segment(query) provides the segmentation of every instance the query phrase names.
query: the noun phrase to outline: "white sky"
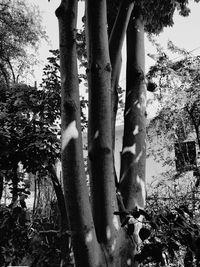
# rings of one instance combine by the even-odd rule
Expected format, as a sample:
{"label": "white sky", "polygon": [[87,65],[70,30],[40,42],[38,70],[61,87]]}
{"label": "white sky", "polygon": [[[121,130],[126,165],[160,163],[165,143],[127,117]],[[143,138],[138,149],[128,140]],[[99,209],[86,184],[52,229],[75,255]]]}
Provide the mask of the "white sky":
{"label": "white sky", "polygon": [[[165,28],[163,32],[158,36],[158,40],[161,45],[165,47],[168,40],[170,40],[176,45],[181,48],[185,48],[189,51],[196,49],[194,52],[200,54],[200,35],[198,32],[198,27],[200,24],[200,3],[198,4],[191,1],[190,8],[191,6],[191,14],[187,17],[182,17],[175,13],[174,22],[174,26],[170,28]],[[39,53],[40,53],[39,57],[41,60],[41,65],[37,67],[37,70],[35,70],[35,79],[39,82],[41,81],[42,73],[42,69],[47,61],[46,59],[49,55],[48,49],[57,49],[59,45],[58,40],[58,24],[57,19],[55,15],[55,10],[59,5],[60,1],[56,0],[50,0],[50,2],[47,0],[27,0],[39,6],[42,13],[43,21],[44,26],[45,24],[47,35],[49,36],[50,44],[42,43]],[[78,20],[78,28],[81,24],[81,19],[84,13],[84,2],[79,2],[79,10],[80,14]],[[146,53],[155,53],[155,50],[146,38],[145,41],[145,47]],[[154,64],[153,60],[146,55],[146,69],[147,71],[150,65]],[[120,79],[122,87],[125,83],[125,67],[123,67],[121,77]],[[175,54],[173,58],[177,57]]]}

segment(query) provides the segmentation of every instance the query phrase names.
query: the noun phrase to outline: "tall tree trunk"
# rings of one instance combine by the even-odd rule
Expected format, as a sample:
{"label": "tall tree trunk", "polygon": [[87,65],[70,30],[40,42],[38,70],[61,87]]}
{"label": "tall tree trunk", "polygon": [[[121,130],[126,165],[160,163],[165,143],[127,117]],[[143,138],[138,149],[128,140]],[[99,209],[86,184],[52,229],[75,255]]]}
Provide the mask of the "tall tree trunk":
{"label": "tall tree trunk", "polygon": [[[137,207],[143,209],[145,204],[145,173],[146,151],[146,94],[145,77],[144,73],[145,69],[144,55],[144,24],[143,19],[138,10],[135,8],[131,19],[129,23],[127,34],[127,54],[126,99],[124,117],[124,130],[122,154],[122,162],[120,182],[120,191],[122,195],[125,207],[129,210],[132,210]],[[134,234],[137,241],[137,229]]]}
{"label": "tall tree trunk", "polygon": [[[121,69],[122,62],[121,53],[122,48],[125,36],[130,18],[134,5],[134,1],[126,0],[122,0],[119,9],[115,22],[113,26],[109,40],[109,50],[111,63],[112,67],[111,82],[111,120],[112,142],[112,148],[114,152],[115,142],[115,130],[116,118],[118,107],[118,92],[119,80]],[[118,184],[116,172],[115,175],[116,185]],[[114,163],[114,153],[113,151],[113,165]]]}
{"label": "tall tree trunk", "polygon": [[77,58],[76,51],[76,32],[77,10],[77,0],[62,0],[60,5],[56,12],[59,23],[60,49],[61,83],[61,114],[62,136],[62,149],[61,154],[63,178],[64,193],[69,220],[70,228],[72,235],[72,241],[75,258],[76,266],[86,266],[90,267],[99,266],[99,252],[93,222],[90,206],[83,162],[80,115],[79,91],[78,84]]}
{"label": "tall tree trunk", "polygon": [[[115,128],[116,117],[118,102],[118,93],[117,91],[120,73],[121,67],[121,52],[124,41],[125,36],[130,18],[134,5],[134,1],[126,0],[122,0],[119,9],[111,34],[109,40],[109,46],[110,58],[112,67],[111,86],[111,94],[112,122],[112,131],[114,136]],[[113,139],[113,144],[114,142],[114,137]]]}
{"label": "tall tree trunk", "polygon": [[86,37],[88,49],[88,68],[87,72],[88,76],[89,96],[89,111],[88,134],[89,167],[91,190],[91,196],[93,216],[98,239],[99,242],[105,245],[108,250],[111,249],[112,244],[116,234],[116,230],[113,223],[114,215],[113,215],[116,205],[115,185],[113,159],[111,124],[111,66],[109,54],[107,28],[106,9],[106,0],[88,0],[86,3],[86,14],[87,32]]}
{"label": "tall tree trunk", "polygon": [[[62,114],[61,118],[62,130],[62,164],[64,191],[65,200],[67,208],[76,266],[86,266],[90,267],[99,266],[115,267],[134,266],[134,250],[135,246],[128,237],[125,230],[120,227],[119,218],[114,215],[114,211],[118,209],[116,197],[113,160],[111,114],[111,65],[110,63],[107,30],[106,9],[106,0],[86,0],[86,19],[87,23],[86,32],[88,59],[89,111],[88,147],[89,153],[89,167],[91,190],[92,214],[90,207],[83,163],[80,118],[80,108],[78,86],[77,63],[75,36],[77,5],[77,0],[63,0],[56,12],[59,21],[60,41],[61,81]],[[125,200],[125,191],[122,190],[123,196]],[[133,163],[128,161],[129,165]]]}

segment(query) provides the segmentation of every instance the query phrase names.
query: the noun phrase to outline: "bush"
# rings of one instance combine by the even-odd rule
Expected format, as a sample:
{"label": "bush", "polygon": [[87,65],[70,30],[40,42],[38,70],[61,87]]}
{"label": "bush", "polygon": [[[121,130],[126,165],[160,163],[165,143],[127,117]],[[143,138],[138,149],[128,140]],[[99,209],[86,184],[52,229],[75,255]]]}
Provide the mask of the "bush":
{"label": "bush", "polygon": [[15,265],[19,265],[22,259],[26,254],[28,250],[29,243],[28,234],[28,226],[26,223],[26,213],[21,207],[9,208],[4,206],[0,206],[0,237],[1,235],[0,242],[0,266],[6,266],[9,264]]}
{"label": "bush", "polygon": [[39,216],[36,218],[34,218],[32,222],[27,221],[27,211],[21,207],[8,207],[0,205],[0,266],[6,266],[10,265],[15,266],[23,266],[27,265],[33,267],[55,267],[60,266],[61,250],[60,251],[61,239],[58,223],[54,218],[50,218]]}
{"label": "bush", "polygon": [[146,266],[150,263],[154,266],[177,266],[196,267],[200,266],[200,253],[199,249],[200,245],[200,226],[197,222],[192,209],[189,208],[189,205],[185,204],[177,206],[159,205],[157,206],[153,206],[149,205],[147,210],[148,220],[145,218],[139,234],[143,242],[141,246],[140,251],[136,257],[136,260],[140,262],[142,266]]}

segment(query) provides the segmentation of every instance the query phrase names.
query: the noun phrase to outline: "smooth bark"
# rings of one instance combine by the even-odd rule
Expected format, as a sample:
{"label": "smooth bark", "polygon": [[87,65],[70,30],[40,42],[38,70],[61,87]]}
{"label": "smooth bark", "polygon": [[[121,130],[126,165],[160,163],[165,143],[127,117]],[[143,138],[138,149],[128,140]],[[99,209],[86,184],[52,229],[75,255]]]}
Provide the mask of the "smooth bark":
{"label": "smooth bark", "polygon": [[[115,128],[116,116],[118,104],[118,93],[117,91],[120,73],[121,71],[121,53],[124,40],[127,29],[131,14],[133,10],[134,5],[134,1],[126,0],[122,0],[119,9],[111,34],[109,40],[109,46],[110,58],[112,67],[111,88],[111,95],[112,121],[113,143],[114,143],[114,136]],[[114,144],[113,145],[114,148]]]}
{"label": "smooth bark", "polygon": [[[134,5],[134,1],[126,0],[122,0],[120,4],[119,10],[109,38],[109,50],[111,63],[112,67],[111,82],[111,120],[112,142],[112,148],[114,152],[115,144],[115,129],[116,119],[118,107],[118,91],[120,72],[121,72],[122,58],[121,53],[124,40],[128,25],[130,18]],[[118,186],[118,179],[115,171],[115,181],[117,188]],[[114,153],[113,151],[113,165],[114,163]]]}
{"label": "smooth bark", "polygon": [[[56,13],[59,21],[60,41],[61,81],[62,114],[61,118],[62,126],[62,168],[64,193],[72,238],[75,261],[77,267],[82,266],[94,267],[99,266],[115,267],[134,266],[135,244],[120,225],[119,218],[113,214],[118,209],[117,205],[113,159],[112,124],[113,116],[111,109],[112,70],[109,53],[109,45],[107,31],[106,0],[86,0],[86,32],[88,63],[89,109],[88,149],[89,155],[89,166],[92,213],[91,212],[83,165],[80,118],[80,108],[78,88],[77,62],[75,36],[77,7],[77,1],[69,0],[63,0]],[[128,63],[129,74],[127,74],[128,83],[127,88],[127,101],[126,108],[132,108],[131,117],[125,117],[124,152],[123,158],[127,168],[122,171],[131,169],[131,177],[123,176],[125,183],[121,183],[121,190],[124,202],[127,208],[133,204],[133,191],[140,186],[143,178],[132,175],[136,171],[140,176],[141,158],[140,151],[144,149],[144,118],[142,114],[144,104],[143,93],[145,93],[144,84],[141,80],[132,82],[133,68],[137,75],[137,62],[129,50],[134,48],[132,37],[134,31],[130,30],[128,37],[130,41],[128,48],[131,59]],[[136,150],[139,167],[132,168],[133,161],[126,157],[127,147],[125,136],[128,137],[128,142],[140,142]],[[131,138],[131,133],[137,133],[132,124],[137,123],[141,133]],[[120,58],[122,43],[114,48],[118,51],[115,56]],[[116,77],[119,77],[119,61],[115,61],[116,73]],[[135,97],[141,106],[135,114]],[[124,25],[121,35],[121,39],[116,41],[121,41],[128,25]],[[138,42],[134,49],[134,54],[139,51],[135,48],[142,43]],[[127,185],[131,185],[134,190],[130,191]],[[130,204],[125,189],[131,199]],[[137,121],[133,120],[136,116]]]}
{"label": "smooth bark", "polygon": [[111,248],[116,234],[116,230],[113,223],[114,217],[113,213],[116,207],[115,185],[113,159],[111,124],[111,65],[109,55],[107,28],[106,7],[106,0],[88,0],[86,3],[86,15],[87,31],[86,37],[88,49],[88,67],[87,72],[88,76],[89,96],[89,110],[88,133],[89,170],[90,176],[92,209],[93,215],[98,241],[106,246],[108,252]]}
{"label": "smooth bark", "polygon": [[99,254],[89,201],[88,192],[84,170],[82,150],[81,130],[80,121],[80,106],[79,99],[78,76],[76,50],[76,31],[77,9],[77,0],[63,0],[56,12],[58,18],[59,24],[60,50],[61,82],[61,96],[62,100],[61,105],[62,146],[61,156],[64,192],[64,193],[72,238],[73,249],[75,258],[76,266],[84,266],[93,267],[99,265]]}
{"label": "smooth bark", "polygon": [[127,35],[127,53],[126,98],[124,117],[124,130],[122,154],[122,162],[120,182],[120,189],[124,202],[125,207],[130,211],[136,207],[143,209],[145,204],[145,172],[146,150],[146,91],[144,70],[145,68],[144,55],[144,24],[143,19],[138,10],[134,9],[133,15],[129,23]]}

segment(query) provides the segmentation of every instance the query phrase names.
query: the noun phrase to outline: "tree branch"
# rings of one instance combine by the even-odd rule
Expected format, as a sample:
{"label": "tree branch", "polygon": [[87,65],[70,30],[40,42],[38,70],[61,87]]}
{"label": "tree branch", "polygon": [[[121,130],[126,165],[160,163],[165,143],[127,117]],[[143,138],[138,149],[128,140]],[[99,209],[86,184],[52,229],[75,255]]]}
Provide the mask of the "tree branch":
{"label": "tree branch", "polygon": [[121,65],[122,61],[121,56],[121,52],[125,36],[130,18],[134,5],[134,1],[126,0],[122,0],[120,4],[119,10],[114,24],[111,33],[109,40],[109,50],[111,63],[112,67],[111,86],[111,105],[112,119],[111,117],[112,123],[112,142],[113,148],[114,150],[115,136],[115,127],[116,117],[118,106],[118,92],[117,92],[120,73],[121,71]]}
{"label": "tree branch", "polygon": [[8,57],[6,60],[6,61],[8,64],[10,68],[13,78],[13,83],[16,83],[16,80],[14,71],[11,63]]}

